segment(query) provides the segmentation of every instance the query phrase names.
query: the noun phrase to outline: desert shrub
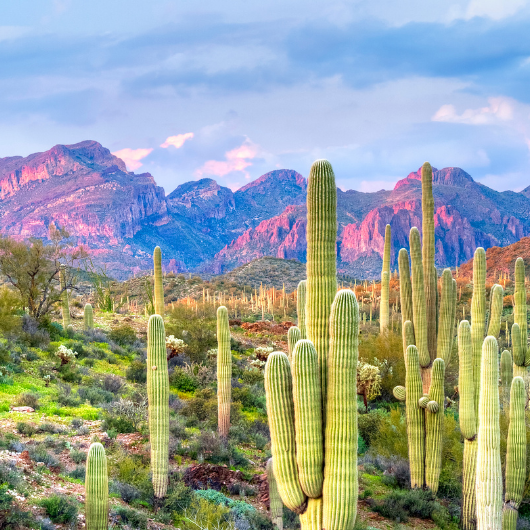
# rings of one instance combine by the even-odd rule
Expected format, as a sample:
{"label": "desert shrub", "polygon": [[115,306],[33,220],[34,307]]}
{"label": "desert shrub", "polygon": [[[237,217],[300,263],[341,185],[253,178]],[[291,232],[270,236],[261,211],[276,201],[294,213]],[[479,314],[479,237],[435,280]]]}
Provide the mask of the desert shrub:
{"label": "desert shrub", "polygon": [[167,494],[163,502],[163,509],[168,512],[173,513],[171,512],[181,513],[189,507],[194,497],[194,492],[180,480],[176,477],[170,475]]}
{"label": "desert shrub", "polygon": [[199,384],[195,376],[191,374],[182,367],[176,367],[173,371],[170,376],[170,384],[179,390],[184,392],[188,392],[192,393],[198,388]]}
{"label": "desert shrub", "polygon": [[80,386],[77,392],[78,396],[84,401],[88,400],[92,405],[98,405],[102,403],[109,403],[113,401],[115,397],[113,393],[105,390],[101,388],[93,386],[91,387],[84,386]]}
{"label": "desert shrub", "polygon": [[83,333],[85,337],[88,342],[105,343],[108,341],[107,336],[103,330],[96,328],[94,328],[89,330],[85,330]]}
{"label": "desert shrub", "polygon": [[40,326],[38,322],[29,315],[25,314],[19,322],[21,323],[22,333],[22,338],[26,344],[32,347],[37,347],[43,349],[47,347],[50,342],[50,334],[47,330]]}
{"label": "desert shrub", "polygon": [[84,466],[78,466],[68,473],[68,475],[72,478],[84,481],[85,480],[86,472],[86,467]]}
{"label": "desert shrub", "polygon": [[217,399],[212,389],[204,389],[196,391],[195,396],[187,401],[181,411],[182,415],[188,418],[190,424],[195,424],[195,423],[208,421],[212,424],[217,422]]}
{"label": "desert shrub", "polygon": [[17,422],[16,427],[18,432],[23,435],[30,437],[37,433],[37,428],[35,424],[31,423],[21,422]]}
{"label": "desert shrub", "polygon": [[382,410],[377,409],[367,413],[358,415],[358,430],[360,435],[366,444],[369,448],[373,440],[377,438],[381,425],[384,420],[385,414]]}
{"label": "desert shrub", "polygon": [[130,526],[128,527],[143,530],[147,530],[147,525],[148,519],[146,515],[139,511],[121,506],[116,506],[112,511],[115,515],[120,518],[123,523]]}
{"label": "desert shrub", "polygon": [[16,406],[27,406],[36,410],[40,409],[39,396],[40,395],[33,393],[26,392],[19,395],[16,401]]}
{"label": "desert shrub", "polygon": [[147,379],[147,367],[146,363],[136,360],[129,365],[126,371],[126,380],[137,383],[145,383]]}
{"label": "desert shrub", "polygon": [[6,484],[12,488],[16,488],[21,485],[23,481],[23,477],[20,470],[16,466],[15,462],[14,461],[10,462],[0,462],[0,483]]}
{"label": "desert shrub", "polygon": [[87,358],[82,361],[83,365],[88,367],[91,368],[95,365],[95,360],[91,358]]}
{"label": "desert shrub", "polygon": [[185,428],[186,428],[181,418],[175,419],[170,419],[169,427],[169,431],[171,435],[178,439],[183,439],[186,435]]}
{"label": "desert shrub", "polygon": [[60,405],[68,407],[73,407],[77,406],[81,404],[81,400],[79,396],[72,392],[72,388],[70,385],[66,384],[59,383],[57,386],[57,396],[56,400]]}
{"label": "desert shrub", "polygon": [[113,429],[120,433],[128,433],[137,431],[141,423],[145,422],[147,418],[147,400],[142,397],[141,399],[134,401],[131,399],[121,399],[110,404],[104,405],[104,409],[103,417],[104,421],[103,428],[106,430]]}
{"label": "desert shrub", "polygon": [[82,418],[75,418],[71,420],[70,424],[72,428],[77,429],[78,429],[84,425],[84,422]]}
{"label": "desert shrub", "polygon": [[59,376],[64,382],[69,383],[80,383],[82,379],[82,375],[79,373],[79,369],[77,365],[71,363],[67,363],[69,364],[60,365],[57,369]]}
{"label": "desert shrub", "polygon": [[246,385],[253,386],[261,383],[263,386],[264,379],[264,375],[263,371],[255,368],[244,369],[241,378]]}
{"label": "desert shrub", "polygon": [[110,340],[115,342],[121,346],[133,345],[137,339],[136,333],[132,327],[126,324],[115,328],[109,332],[108,337]]}
{"label": "desert shrub", "polygon": [[111,493],[115,493],[119,495],[124,502],[129,503],[142,498],[142,492],[138,489],[131,485],[117,480],[113,480],[110,485],[110,489]]}
{"label": "desert shrub", "polygon": [[185,515],[184,524],[181,526],[182,530],[196,530],[197,528],[223,530],[230,530],[234,528],[233,522],[229,516],[231,510],[223,505],[218,505],[196,496],[184,513]]}
{"label": "desert shrub", "polygon": [[107,374],[103,379],[101,384],[104,391],[113,393],[114,394],[118,394],[122,389],[124,385],[124,381],[120,377],[109,374]]}
{"label": "desert shrub", "polygon": [[236,402],[240,402],[244,408],[256,408],[264,412],[265,412],[266,408],[265,399],[265,395],[263,390],[257,387],[248,388],[247,386],[242,388],[232,388],[232,401]]}
{"label": "desert shrub", "polygon": [[13,503],[14,498],[9,491],[7,483],[0,486],[0,520],[1,528],[13,530],[21,528],[34,528],[34,518],[30,512],[22,511],[18,506]]}
{"label": "desert shrub", "polygon": [[73,463],[80,464],[86,461],[87,457],[87,453],[83,452],[85,451],[80,451],[74,449],[70,451],[70,458],[75,462]]}
{"label": "desert shrub", "polygon": [[58,434],[64,432],[64,428],[60,425],[47,422],[40,425],[39,425],[38,429],[40,433]]}
{"label": "desert shrub", "polygon": [[61,466],[59,462],[54,456],[49,453],[43,445],[38,445],[36,446],[29,446],[28,451],[30,458],[35,462],[41,462],[48,466],[55,467]]}
{"label": "desert shrub", "polygon": [[51,494],[52,495],[40,501],[40,505],[45,509],[46,513],[54,523],[66,524],[76,522],[78,510],[78,502],[64,495]]}
{"label": "desert shrub", "polygon": [[26,354],[26,360],[29,361],[35,361],[40,359],[39,355],[33,350],[28,350],[28,352]]}
{"label": "desert shrub", "polygon": [[371,452],[385,457],[398,456],[404,459],[408,459],[408,442],[407,435],[406,420],[401,407],[395,407],[388,413],[381,413],[381,423],[378,431],[375,436],[371,438],[371,445],[370,443]]}

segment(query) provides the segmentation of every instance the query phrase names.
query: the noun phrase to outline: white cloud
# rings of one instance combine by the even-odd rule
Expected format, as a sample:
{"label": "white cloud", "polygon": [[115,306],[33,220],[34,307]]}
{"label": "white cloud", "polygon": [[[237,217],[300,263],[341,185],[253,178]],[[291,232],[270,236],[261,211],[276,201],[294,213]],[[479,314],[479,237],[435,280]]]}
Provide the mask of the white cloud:
{"label": "white cloud", "polygon": [[149,155],[153,150],[152,148],[148,148],[142,149],[143,148],[135,149],[125,148],[118,151],[111,153],[124,161],[129,171],[133,171],[137,169],[143,165],[141,160]]}
{"label": "white cloud", "polygon": [[209,160],[203,166],[196,171],[196,176],[201,177],[204,175],[210,175],[222,177],[232,172],[236,171],[243,172],[248,179],[251,176],[244,170],[252,164],[251,160],[258,154],[259,149],[257,145],[247,140],[242,145],[232,150],[225,152],[225,161]]}
{"label": "white cloud", "polygon": [[499,97],[493,98],[488,98],[489,106],[476,109],[466,109],[462,114],[458,114],[454,105],[450,104],[442,105],[432,118],[432,121],[458,123],[474,125],[478,125],[489,124],[500,121],[508,121],[513,119],[514,109],[512,102],[507,98]]}
{"label": "white cloud", "polygon": [[177,149],[183,146],[186,141],[193,138],[195,133],[190,132],[188,133],[180,134],[173,136],[168,137],[165,141],[159,146],[163,148],[168,148],[169,146],[173,146]]}
{"label": "white cloud", "polygon": [[469,19],[475,17],[486,17],[495,20],[500,20],[512,16],[528,4],[528,0],[471,0],[467,7],[465,18]]}

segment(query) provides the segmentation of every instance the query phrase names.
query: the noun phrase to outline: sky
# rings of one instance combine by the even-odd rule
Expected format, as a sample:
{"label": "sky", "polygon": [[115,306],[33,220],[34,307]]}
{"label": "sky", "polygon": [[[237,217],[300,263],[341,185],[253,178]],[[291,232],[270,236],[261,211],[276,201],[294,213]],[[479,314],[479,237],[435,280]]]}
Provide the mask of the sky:
{"label": "sky", "polygon": [[183,182],[209,177],[234,190],[269,171],[281,168],[293,169],[307,177],[312,161],[325,157],[332,163],[340,188],[367,191],[392,188],[397,181],[429,160],[436,168],[459,166],[483,183],[497,190],[521,190],[530,184],[530,0],[311,0],[237,0],[219,1],[166,0],[19,0],[0,4],[0,157],[31,154],[57,145],[95,139],[123,159],[131,172],[150,172],[168,194]]}

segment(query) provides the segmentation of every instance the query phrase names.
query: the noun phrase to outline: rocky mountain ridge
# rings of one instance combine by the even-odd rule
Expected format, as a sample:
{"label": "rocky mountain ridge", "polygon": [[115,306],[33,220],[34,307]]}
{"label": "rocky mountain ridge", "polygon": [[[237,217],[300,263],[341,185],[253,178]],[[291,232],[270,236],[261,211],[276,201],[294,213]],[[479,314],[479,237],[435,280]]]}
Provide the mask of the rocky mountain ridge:
{"label": "rocky mountain ridge", "polygon": [[[20,239],[32,237],[46,238],[52,222],[67,229],[76,243],[88,248],[96,262],[107,267],[109,273],[121,279],[152,267],[151,254],[154,246],[161,245],[166,270],[220,273],[266,255],[305,262],[306,244],[306,179],[296,171],[283,169],[269,172],[235,192],[208,178],[182,184],[167,195],[149,173],[137,174],[128,172],[123,162],[94,140],[72,145],[59,145],[45,152],[23,157],[0,158],[0,212],[2,232]],[[434,171],[433,186],[435,200],[436,260],[439,266],[460,264],[471,258],[477,246],[491,247],[509,245],[530,234],[530,187],[522,192],[497,192],[473,180],[471,176],[459,168],[449,167]],[[337,247],[339,271],[360,277],[376,276],[380,271],[385,224],[392,225],[392,263],[395,268],[399,248],[408,246],[408,234],[411,226],[421,226],[421,172],[416,171],[399,181],[392,190],[372,193],[338,190],[338,236]]]}

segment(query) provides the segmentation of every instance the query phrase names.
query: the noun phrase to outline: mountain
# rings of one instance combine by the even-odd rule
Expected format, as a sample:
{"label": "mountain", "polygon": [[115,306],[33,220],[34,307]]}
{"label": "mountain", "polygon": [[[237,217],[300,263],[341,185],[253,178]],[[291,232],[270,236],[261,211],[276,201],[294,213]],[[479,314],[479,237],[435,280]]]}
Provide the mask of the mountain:
{"label": "mountain", "polygon": [[[140,270],[151,269],[152,249],[160,244],[164,257],[164,269],[176,272],[192,271],[218,274],[266,256],[306,262],[306,179],[296,171],[284,169],[272,171],[234,192],[209,178],[182,184],[167,196],[149,173],[138,174],[128,172],[123,162],[94,140],[72,145],[57,145],[48,151],[24,157],[0,158],[0,212],[2,232],[20,239],[35,237],[46,239],[50,223],[66,228],[75,242],[88,248],[96,262],[117,278],[125,278]],[[461,168],[449,167],[434,171],[433,188],[435,200],[436,261],[439,266],[460,264],[471,258],[476,247],[507,246],[530,234],[530,187],[520,192],[497,192],[477,182]],[[421,226],[421,172],[416,171],[399,181],[392,190],[367,193],[337,190],[338,240],[338,271],[359,277],[371,277],[380,274],[385,225],[392,225],[392,266],[396,267],[398,250],[408,246],[408,234],[411,226]]]}

